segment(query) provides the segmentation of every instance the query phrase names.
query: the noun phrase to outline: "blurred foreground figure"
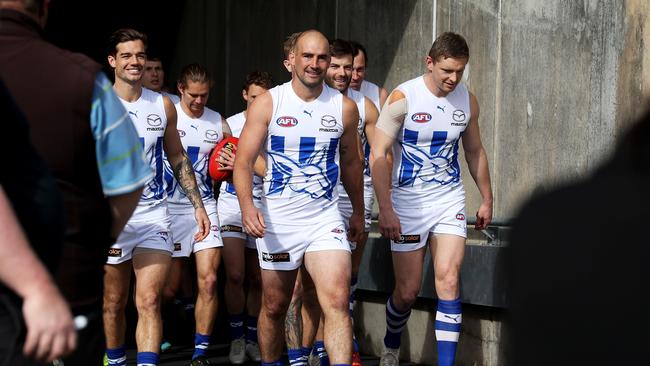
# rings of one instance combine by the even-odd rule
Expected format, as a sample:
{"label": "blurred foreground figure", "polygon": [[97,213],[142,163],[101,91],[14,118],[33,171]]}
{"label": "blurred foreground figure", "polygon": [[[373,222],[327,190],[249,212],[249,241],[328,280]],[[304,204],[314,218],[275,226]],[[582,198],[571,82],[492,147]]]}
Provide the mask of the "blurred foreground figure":
{"label": "blurred foreground figure", "polygon": [[637,364],[646,357],[647,335],[643,336],[644,326],[650,323],[649,305],[643,284],[650,275],[648,237],[643,225],[647,224],[645,212],[650,206],[650,113],[647,113],[621,140],[612,158],[607,161],[590,177],[582,181],[564,186],[535,197],[524,206],[515,222],[508,268],[512,294],[511,323],[512,346],[511,365],[585,364]]}

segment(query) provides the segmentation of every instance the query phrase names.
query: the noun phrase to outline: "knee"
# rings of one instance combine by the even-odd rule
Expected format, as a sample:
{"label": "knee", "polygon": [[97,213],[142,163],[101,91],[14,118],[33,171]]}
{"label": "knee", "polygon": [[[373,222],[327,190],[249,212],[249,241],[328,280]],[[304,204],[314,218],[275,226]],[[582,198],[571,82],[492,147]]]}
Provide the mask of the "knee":
{"label": "knee", "polygon": [[[349,287],[343,287],[338,289],[331,289],[328,291],[322,291],[324,295],[319,298],[324,300],[319,301],[322,307],[323,312],[329,312],[328,310],[338,311],[342,311],[347,314],[349,311]],[[317,303],[313,305],[318,306],[318,301],[314,301]],[[316,300],[317,300],[315,293],[313,297]]]}
{"label": "knee", "polygon": [[170,285],[165,286],[163,290],[163,300],[167,302],[172,301],[175,297],[178,290],[178,288],[170,284]]}
{"label": "knee", "polygon": [[451,292],[456,293],[458,289],[459,275],[459,268],[451,267],[443,267],[436,270],[435,277],[436,286],[438,290],[447,293]]}
{"label": "knee", "polygon": [[262,309],[267,317],[275,321],[283,321],[287,311],[289,304],[289,300],[282,296],[278,296],[265,294],[263,298],[263,305]]}
{"label": "knee", "polygon": [[234,270],[232,271],[227,271],[227,285],[232,286],[239,287],[243,287],[244,277],[243,271],[239,270]]}
{"label": "knee", "polygon": [[216,291],[217,277],[216,273],[209,273],[199,277],[198,282],[199,292],[202,296],[211,298],[216,297]]}
{"label": "knee", "polygon": [[419,286],[400,286],[395,289],[393,296],[393,300],[396,306],[397,306],[402,310],[409,308],[414,304],[417,298],[418,294],[420,290]]}
{"label": "knee", "polygon": [[122,296],[117,293],[110,293],[105,291],[103,298],[103,312],[106,314],[115,314],[124,311],[126,304],[126,296]]}
{"label": "knee", "polygon": [[139,313],[150,313],[159,312],[160,310],[161,294],[154,291],[148,291],[144,293],[136,296],[136,306]]}

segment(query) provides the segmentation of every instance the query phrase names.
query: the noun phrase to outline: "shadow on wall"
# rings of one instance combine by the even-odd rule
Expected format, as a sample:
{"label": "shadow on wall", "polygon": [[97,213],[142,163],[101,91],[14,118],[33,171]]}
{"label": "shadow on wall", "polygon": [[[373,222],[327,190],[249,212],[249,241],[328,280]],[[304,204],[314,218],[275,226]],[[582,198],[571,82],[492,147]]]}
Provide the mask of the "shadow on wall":
{"label": "shadow on wall", "polygon": [[185,3],[185,9],[178,18],[180,22],[177,43],[178,50],[172,63],[171,74],[177,75],[184,64],[196,61],[205,64],[215,76],[215,84],[211,93],[210,106],[227,116],[237,113],[246,107],[240,95],[246,73],[256,69],[270,72],[278,85],[291,78],[282,65],[283,58],[282,43],[289,34],[308,29],[318,29],[328,37],[353,37],[365,45],[370,56],[368,78],[382,85],[397,50],[395,45],[399,44],[417,1],[341,1],[319,0],[304,1],[294,0],[279,1],[257,0],[236,1],[230,0],[215,2],[207,0],[198,0]]}
{"label": "shadow on wall", "polygon": [[[108,76],[112,78],[112,73],[107,64],[107,47],[108,39],[113,32],[120,28],[134,28],[147,34],[149,41],[148,51],[158,54],[167,69],[169,62],[176,53],[176,35],[179,30],[178,18],[182,11],[183,6],[182,2],[147,0],[130,2],[126,8],[113,2],[101,1],[67,0],[69,1],[52,1],[45,31],[46,38],[60,47],[85,54],[104,66]],[[167,76],[167,85],[174,85],[173,79]]]}

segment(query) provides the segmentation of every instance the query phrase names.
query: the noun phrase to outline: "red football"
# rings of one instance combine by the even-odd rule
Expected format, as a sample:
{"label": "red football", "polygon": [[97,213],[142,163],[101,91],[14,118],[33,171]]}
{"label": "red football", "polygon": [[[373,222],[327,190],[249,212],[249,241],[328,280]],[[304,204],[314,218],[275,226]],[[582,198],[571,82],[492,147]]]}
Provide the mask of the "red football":
{"label": "red football", "polygon": [[224,166],[218,160],[221,150],[225,149],[233,154],[237,153],[236,152],[236,147],[238,142],[238,138],[231,136],[220,141],[215,147],[212,152],[210,156],[209,165],[209,173],[212,179],[216,181],[220,181],[229,180],[232,175],[232,171],[228,170],[218,170],[218,168]]}

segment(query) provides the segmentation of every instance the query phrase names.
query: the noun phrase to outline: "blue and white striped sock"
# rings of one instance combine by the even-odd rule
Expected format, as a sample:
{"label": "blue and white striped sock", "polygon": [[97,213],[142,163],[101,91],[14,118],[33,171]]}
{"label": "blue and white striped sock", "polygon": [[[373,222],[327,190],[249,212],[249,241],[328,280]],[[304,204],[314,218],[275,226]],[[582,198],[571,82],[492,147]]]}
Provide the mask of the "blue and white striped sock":
{"label": "blue and white striped sock", "polygon": [[107,349],[106,352],[109,366],[126,366],[126,353],[125,346],[123,345],[113,349]]}
{"label": "blue and white striped sock", "polygon": [[158,354],[157,354],[153,352],[138,352],[137,355],[136,359],[137,363],[137,366],[155,366],[158,364],[159,358]]}
{"label": "blue and white striped sock", "polygon": [[231,334],[231,340],[235,340],[244,337],[244,313],[236,315],[230,315],[229,319]]}
{"label": "blue and white striped sock", "polygon": [[320,362],[320,366],[330,366],[329,358],[327,352],[325,348],[324,341],[320,340],[316,341],[315,341],[313,346],[312,353],[313,353],[319,358]]}
{"label": "blue and white striped sock", "polygon": [[210,342],[210,336],[197,333],[195,333],[195,347],[192,359],[193,360],[200,356],[205,356],[208,347]]}
{"label": "blue and white striped sock", "polygon": [[308,356],[304,356],[302,349],[288,349],[287,351],[288,355],[289,363],[290,366],[307,366]]}
{"label": "blue and white striped sock", "polygon": [[396,349],[400,348],[401,342],[401,335],[403,330],[407,323],[411,313],[411,309],[407,309],[406,311],[401,311],[396,308],[394,304],[391,296],[388,301],[386,307],[386,333],[384,339],[384,345],[388,348]]}
{"label": "blue and white striped sock", "polygon": [[453,300],[443,300],[439,299],[437,308],[435,324],[434,325],[438,351],[438,364],[441,366],[451,366],[454,364],[457,345],[461,329],[462,317],[462,312],[460,298]]}

